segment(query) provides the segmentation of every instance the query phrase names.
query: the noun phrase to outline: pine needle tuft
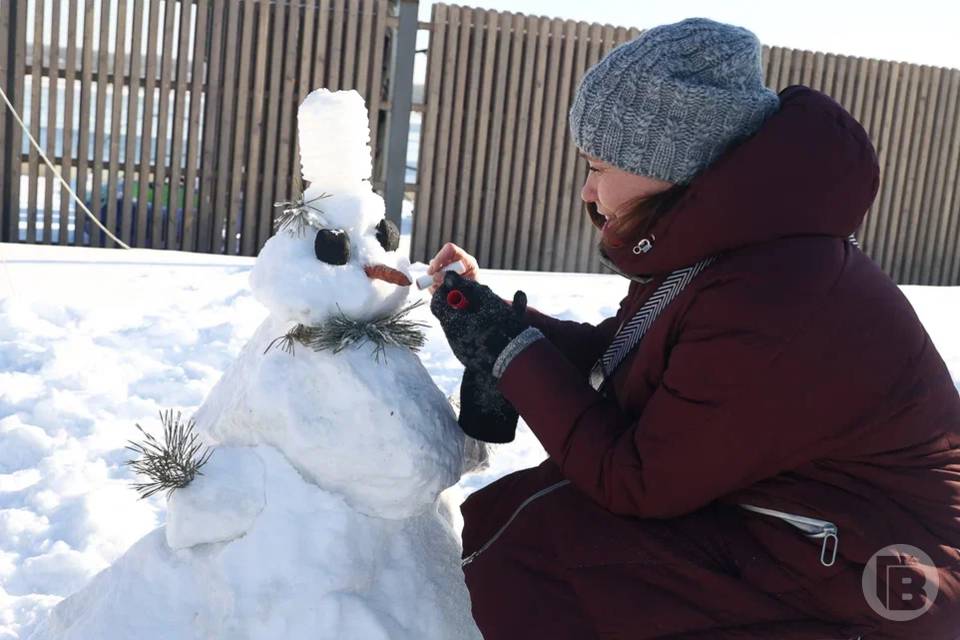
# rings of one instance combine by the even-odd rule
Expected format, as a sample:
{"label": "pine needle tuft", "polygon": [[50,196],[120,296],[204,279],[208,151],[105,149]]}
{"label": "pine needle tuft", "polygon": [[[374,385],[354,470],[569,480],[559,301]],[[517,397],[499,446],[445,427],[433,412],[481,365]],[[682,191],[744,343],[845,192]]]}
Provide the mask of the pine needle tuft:
{"label": "pine needle tuft", "polygon": [[213,452],[210,448],[203,445],[195,431],[195,422],[192,418],[184,425],[180,411],[174,415],[172,409],[160,413],[161,421],[164,427],[164,439],[163,444],[137,424],[137,428],[146,439],[141,442],[129,441],[128,449],[138,454],[138,458],[126,462],[136,473],[144,477],[144,481],[133,483],[133,488],[139,492],[142,499],[147,498],[160,491],[167,490],[168,495],[175,489],[187,486],[195,477],[209,460]]}
{"label": "pine needle tuft", "polygon": [[406,317],[409,313],[423,305],[424,301],[418,301],[392,314],[375,320],[357,320],[349,318],[339,310],[321,325],[309,325],[297,324],[286,334],[272,341],[267,347],[265,353],[278,344],[283,351],[294,355],[294,343],[299,343],[316,351],[329,350],[338,353],[351,346],[367,341],[374,345],[374,355],[377,362],[385,355],[385,347],[390,346],[404,347],[416,352],[425,344],[425,336],[423,330],[427,325],[422,322],[410,320]]}
{"label": "pine needle tuft", "polygon": [[275,221],[275,228],[277,232],[288,229],[299,237],[303,235],[310,227],[319,228],[324,226],[323,216],[325,212],[314,205],[317,201],[331,197],[330,193],[323,193],[308,201],[304,202],[302,193],[298,200],[274,202],[274,208],[282,208]]}

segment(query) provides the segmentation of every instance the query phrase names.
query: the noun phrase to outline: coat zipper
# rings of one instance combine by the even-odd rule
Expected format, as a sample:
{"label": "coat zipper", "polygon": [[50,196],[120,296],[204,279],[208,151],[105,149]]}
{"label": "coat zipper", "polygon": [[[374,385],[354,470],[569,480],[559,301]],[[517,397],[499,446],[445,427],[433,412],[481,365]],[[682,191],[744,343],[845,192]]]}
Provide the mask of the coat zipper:
{"label": "coat zipper", "polygon": [[833,523],[828,521],[746,504],[740,504],[741,507],[750,511],[780,519],[800,529],[811,539],[822,539],[820,559],[822,565],[828,567],[833,565],[836,559],[839,544],[838,527]]}
{"label": "coat zipper", "polygon": [[461,567],[465,567],[472,562],[499,538],[524,508],[534,501],[542,497],[563,486],[570,484],[570,480],[562,480],[536,492],[521,503],[506,522],[487,542],[474,552],[462,560]]}

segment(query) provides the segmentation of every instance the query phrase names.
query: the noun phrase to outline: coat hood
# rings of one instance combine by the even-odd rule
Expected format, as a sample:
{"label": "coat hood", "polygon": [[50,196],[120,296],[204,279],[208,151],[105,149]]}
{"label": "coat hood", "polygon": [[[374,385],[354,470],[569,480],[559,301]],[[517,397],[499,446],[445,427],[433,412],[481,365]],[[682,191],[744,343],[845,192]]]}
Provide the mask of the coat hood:
{"label": "coat hood", "polygon": [[[792,86],[779,93],[780,107],[753,136],[721,157],[692,181],[688,191],[675,207],[644,235],[625,239],[608,230],[603,230],[603,249],[611,261],[627,275],[658,275],[691,265],[707,257],[780,238],[801,235],[825,235],[846,238],[859,227],[876,194],[879,183],[879,168],[876,153],[864,129],[844,108],[827,95],[803,86]],[[635,254],[634,247],[645,238],[650,241],[650,250]]]}

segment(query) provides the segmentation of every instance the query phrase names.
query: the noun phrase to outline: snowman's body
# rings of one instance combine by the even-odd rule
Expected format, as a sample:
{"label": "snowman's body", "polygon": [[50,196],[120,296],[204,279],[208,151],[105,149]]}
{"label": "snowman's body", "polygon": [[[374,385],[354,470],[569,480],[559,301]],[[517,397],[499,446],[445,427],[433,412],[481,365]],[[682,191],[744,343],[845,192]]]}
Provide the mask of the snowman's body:
{"label": "snowman's body", "polygon": [[[145,537],[81,591],[62,602],[32,637],[67,639],[330,639],[345,640],[478,638],[459,562],[460,543],[439,499],[440,492],[458,481],[464,465],[464,440],[450,406],[413,352],[391,345],[375,360],[372,345],[362,344],[336,353],[295,344],[292,355],[273,343],[296,324],[319,325],[338,312],[355,319],[371,319],[397,311],[407,299],[406,287],[369,276],[365,269],[373,264],[395,274],[406,274],[408,264],[376,238],[384,204],[364,180],[370,174],[369,149],[356,143],[366,139],[366,112],[359,94],[317,91],[307,99],[300,114],[304,175],[312,184],[303,197],[318,209],[310,227],[283,229],[264,246],[251,275],[252,290],[271,312],[196,414],[198,430],[216,449],[202,475],[170,497],[166,525]],[[344,264],[325,264],[316,237],[322,228],[342,234],[350,256]],[[311,150],[322,145],[334,153]]]}

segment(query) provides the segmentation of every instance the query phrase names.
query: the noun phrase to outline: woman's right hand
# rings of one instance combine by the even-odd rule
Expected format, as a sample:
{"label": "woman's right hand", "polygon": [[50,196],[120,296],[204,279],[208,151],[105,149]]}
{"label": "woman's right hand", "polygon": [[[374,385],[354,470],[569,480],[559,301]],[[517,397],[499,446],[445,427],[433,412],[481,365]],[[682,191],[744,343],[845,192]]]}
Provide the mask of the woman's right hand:
{"label": "woman's right hand", "polygon": [[462,248],[452,242],[447,242],[429,263],[426,274],[434,276],[434,281],[429,291],[433,293],[442,282],[445,267],[458,261],[462,261],[466,269],[461,275],[464,279],[479,281],[479,267],[476,259]]}

